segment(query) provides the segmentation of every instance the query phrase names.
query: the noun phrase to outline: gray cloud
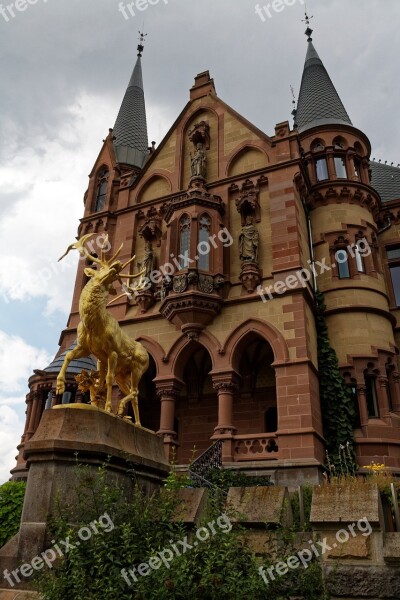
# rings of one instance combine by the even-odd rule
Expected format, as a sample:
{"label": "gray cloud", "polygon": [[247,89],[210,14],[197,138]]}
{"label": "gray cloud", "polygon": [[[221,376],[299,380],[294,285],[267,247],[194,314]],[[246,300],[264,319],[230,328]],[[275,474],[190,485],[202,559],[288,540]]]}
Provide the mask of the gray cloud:
{"label": "gray cloud", "polygon": [[[147,104],[162,104],[172,122],[186,103],[194,75],[208,68],[215,79],[217,91],[221,97],[267,133],[273,133],[275,124],[290,117],[291,107],[290,84],[298,94],[306,48],[302,19],[304,8],[300,0],[263,22],[255,13],[255,0],[169,0],[167,5],[162,1],[126,21],[118,9],[118,0],[40,0],[7,24],[0,16],[0,31],[2,48],[1,141],[1,159],[6,162],[10,152],[18,153],[26,144],[39,151],[43,141],[56,139],[60,126],[70,123],[73,127],[75,118],[69,111],[82,93],[102,95],[113,102],[116,116],[136,55],[137,32],[144,20],[149,35],[143,62]],[[400,15],[400,3],[396,0],[379,1],[309,0],[309,12],[313,14],[314,42],[355,125],[364,130],[383,159],[400,162],[398,110],[400,95],[396,64],[400,52],[397,28]],[[104,131],[99,131],[99,146],[101,138],[114,122],[104,122]],[[266,0],[261,0],[260,5],[269,4]]]}

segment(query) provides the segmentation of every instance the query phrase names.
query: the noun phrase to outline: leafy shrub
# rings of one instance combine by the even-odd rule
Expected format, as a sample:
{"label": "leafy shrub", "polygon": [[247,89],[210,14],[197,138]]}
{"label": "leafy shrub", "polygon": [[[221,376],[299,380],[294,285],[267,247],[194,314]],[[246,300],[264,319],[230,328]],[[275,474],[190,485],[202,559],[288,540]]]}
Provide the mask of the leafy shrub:
{"label": "leafy shrub", "polygon": [[4,484],[0,487],[0,548],[19,531],[20,522],[26,485],[25,482],[17,482],[11,481]]}
{"label": "leafy shrub", "polygon": [[[294,572],[273,582],[267,587],[258,571],[259,561],[245,542],[244,530],[237,526],[226,530],[216,527],[215,534],[208,537],[207,541],[195,543],[194,533],[188,533],[183,524],[175,522],[173,518],[177,506],[176,495],[165,487],[150,497],[146,496],[135,486],[129,502],[118,486],[107,483],[105,468],[100,469],[95,481],[85,468],[79,467],[79,482],[76,507],[59,506],[51,522],[52,535],[58,540],[69,538],[74,547],[50,570],[43,572],[36,584],[43,600],[64,600],[69,597],[78,600],[189,600],[218,600],[222,598],[263,600],[267,597],[271,600],[290,598],[293,589],[300,590],[300,595],[311,600],[324,598],[321,570],[318,564],[301,574]],[[192,548],[174,558],[168,566],[163,564],[141,576],[137,575],[136,582],[129,574],[129,569],[147,562],[160,551],[170,547],[188,535]],[[107,512],[114,526],[111,531],[100,530],[87,541],[76,544],[79,529]],[[211,501],[202,525],[210,531],[209,523],[221,516],[221,507]],[[126,569],[131,586],[122,578],[121,569]],[[263,560],[262,565],[267,566],[267,559]]]}

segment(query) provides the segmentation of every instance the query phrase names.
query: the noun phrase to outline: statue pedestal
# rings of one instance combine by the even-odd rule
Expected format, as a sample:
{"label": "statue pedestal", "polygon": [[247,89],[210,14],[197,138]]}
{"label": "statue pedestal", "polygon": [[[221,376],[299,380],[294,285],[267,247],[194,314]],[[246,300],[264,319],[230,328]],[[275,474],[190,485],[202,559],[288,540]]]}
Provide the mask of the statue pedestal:
{"label": "statue pedestal", "polygon": [[[137,427],[129,422],[86,404],[59,405],[45,412],[36,433],[26,445],[24,454],[29,468],[25,498],[19,533],[0,550],[0,574],[6,569],[12,571],[25,562],[30,563],[34,557],[52,546],[47,530],[47,521],[58,495],[64,505],[75,503],[76,463],[87,465],[94,475],[102,464],[107,461],[106,480],[113,484],[121,486],[128,499],[133,486],[133,479],[148,493],[155,491],[169,473],[169,465],[165,458],[163,440],[154,433]],[[29,579],[22,578],[21,587],[29,588]]]}
{"label": "statue pedestal", "polygon": [[260,270],[257,263],[253,261],[247,261],[242,263],[241,273],[239,277],[245,290],[250,294],[254,293],[255,289],[260,285],[261,279]]}

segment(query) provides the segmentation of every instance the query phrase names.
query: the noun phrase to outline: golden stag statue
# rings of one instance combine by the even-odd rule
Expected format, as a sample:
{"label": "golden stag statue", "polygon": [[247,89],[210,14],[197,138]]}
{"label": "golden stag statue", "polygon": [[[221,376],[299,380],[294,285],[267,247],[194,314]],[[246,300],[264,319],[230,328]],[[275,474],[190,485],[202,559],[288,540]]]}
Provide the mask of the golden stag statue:
{"label": "golden stag statue", "polygon": [[77,249],[80,254],[98,265],[97,269],[85,268],[84,272],[90,279],[81,293],[79,305],[80,322],[77,329],[77,346],[67,353],[63,365],[57,378],[56,393],[63,394],[65,390],[65,376],[70,361],[94,354],[98,361],[98,374],[95,385],[91,391],[91,404],[97,405],[106,384],[106,397],[105,410],[112,413],[112,387],[115,382],[125,396],[118,404],[117,415],[123,417],[128,401],[132,402],[136,425],[140,426],[138,403],[138,385],[141,378],[148,368],[149,356],[145,348],[138,342],[132,340],[122,330],[117,321],[106,309],[109,294],[115,295],[114,282],[118,281],[122,286],[122,278],[131,279],[142,275],[143,271],[134,275],[123,274],[122,271],[136,258],[133,257],[123,265],[117,258],[122,250],[122,245],[110,260],[106,260],[104,249],[108,243],[108,237],[103,244],[100,258],[90,255],[85,245],[86,241],[95,234],[87,234],[75,243],[70,245],[66,252],[59,260],[63,259],[71,249]]}

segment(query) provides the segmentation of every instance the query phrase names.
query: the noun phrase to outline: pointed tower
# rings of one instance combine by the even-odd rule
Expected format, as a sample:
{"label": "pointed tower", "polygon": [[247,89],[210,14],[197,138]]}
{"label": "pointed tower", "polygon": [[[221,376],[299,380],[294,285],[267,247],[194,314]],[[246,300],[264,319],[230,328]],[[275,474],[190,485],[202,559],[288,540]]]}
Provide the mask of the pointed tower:
{"label": "pointed tower", "polygon": [[397,370],[397,349],[394,338],[393,319],[389,309],[387,287],[381,262],[378,240],[379,229],[377,224],[381,202],[380,194],[371,186],[370,143],[366,135],[354,127],[333,83],[312,42],[312,29],[308,26],[306,32],[308,44],[297,109],[294,113],[295,123],[298,132],[302,162],[302,175],[298,177],[298,188],[308,209],[312,233],[313,248],[317,266],[326,264],[326,268],[318,269],[317,286],[324,293],[327,310],[325,314],[331,342],[337,353],[342,374],[352,391],[358,415],[354,423],[359,465],[364,465],[374,460],[395,467],[400,457],[400,446],[391,441],[399,436],[400,394]]}
{"label": "pointed tower", "polygon": [[137,60],[113,129],[114,141],[114,146],[117,162],[141,169],[143,166],[148,155],[148,140],[146,114],[142,72],[141,59],[144,48],[143,44],[145,35],[141,33],[138,51]]}
{"label": "pointed tower", "polygon": [[308,42],[308,48],[304,68],[299,97],[295,120],[299,133],[303,132],[314,127],[329,124],[352,125],[351,121],[343,104],[312,42],[311,34],[312,30],[307,28]]}

